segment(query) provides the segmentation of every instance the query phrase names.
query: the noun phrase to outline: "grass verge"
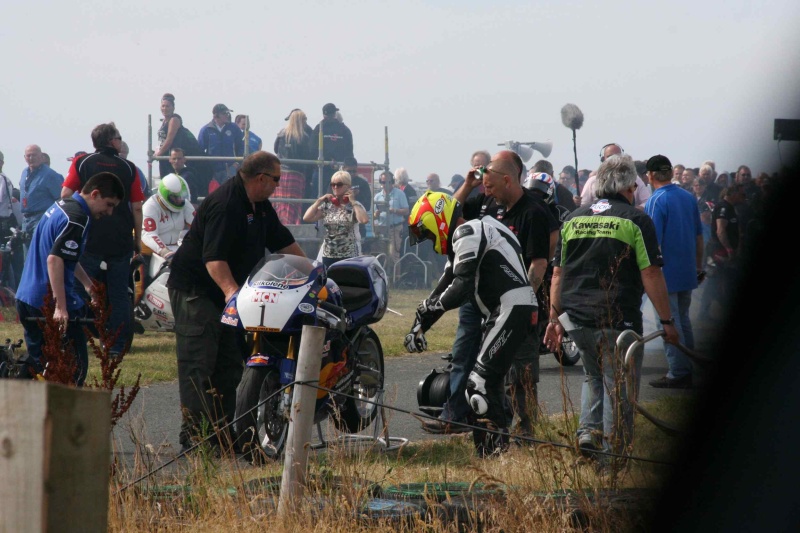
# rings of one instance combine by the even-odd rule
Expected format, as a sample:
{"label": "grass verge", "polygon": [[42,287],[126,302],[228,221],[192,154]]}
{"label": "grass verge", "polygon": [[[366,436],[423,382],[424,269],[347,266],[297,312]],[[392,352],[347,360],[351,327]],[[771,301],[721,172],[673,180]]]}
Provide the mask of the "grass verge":
{"label": "grass verge", "polygon": [[[141,373],[141,385],[145,386],[157,382],[169,381],[177,379],[177,363],[175,353],[174,333],[147,333],[135,336],[130,353],[126,355],[121,370],[120,384],[128,386],[135,382],[136,376]],[[389,300],[389,307],[404,316],[399,316],[391,312],[387,312],[382,320],[372,326],[381,340],[385,357],[407,355],[403,346],[403,341],[413,322],[417,304],[428,295],[428,291],[407,291],[391,290]],[[454,334],[458,321],[457,311],[451,311],[443,316],[427,336],[430,352],[449,351],[452,345]],[[5,339],[17,340],[23,338],[23,328],[16,320],[16,311],[12,308],[2,308],[3,320],[0,324],[0,340]],[[97,363],[90,355],[89,368],[89,380],[99,372]]]}

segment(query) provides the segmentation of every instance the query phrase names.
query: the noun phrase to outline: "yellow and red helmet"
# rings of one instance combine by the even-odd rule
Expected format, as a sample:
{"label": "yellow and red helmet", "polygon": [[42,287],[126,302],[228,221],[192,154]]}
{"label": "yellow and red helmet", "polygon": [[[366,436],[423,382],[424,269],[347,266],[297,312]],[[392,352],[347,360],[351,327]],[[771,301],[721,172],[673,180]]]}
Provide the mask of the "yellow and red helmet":
{"label": "yellow and red helmet", "polygon": [[411,244],[415,245],[427,239],[433,241],[434,250],[438,253],[444,255],[448,254],[449,238],[452,226],[461,215],[460,204],[449,195],[440,192],[426,191],[415,203],[409,215],[409,239]]}

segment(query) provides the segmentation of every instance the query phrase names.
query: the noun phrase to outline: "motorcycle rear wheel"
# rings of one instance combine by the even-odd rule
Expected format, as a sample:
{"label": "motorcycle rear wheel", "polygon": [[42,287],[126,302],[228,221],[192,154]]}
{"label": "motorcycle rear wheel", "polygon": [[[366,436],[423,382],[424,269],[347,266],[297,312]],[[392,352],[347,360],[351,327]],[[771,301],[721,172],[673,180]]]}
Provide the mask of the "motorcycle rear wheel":
{"label": "motorcycle rear wheel", "polygon": [[[374,402],[379,400],[379,392],[383,390],[385,373],[383,350],[377,334],[367,327],[367,332],[362,336],[351,357],[354,371],[353,385],[351,395]],[[375,404],[349,398],[345,398],[340,404],[337,416],[333,416],[333,422],[337,429],[351,433],[357,433],[370,425],[377,415],[379,407]]]}
{"label": "motorcycle rear wheel", "polygon": [[249,411],[258,404],[267,398],[271,398],[237,422],[235,426],[237,437],[246,445],[258,446],[265,455],[272,459],[278,459],[282,453],[287,440],[289,421],[285,414],[282,402],[283,391],[278,392],[281,388],[279,372],[275,367],[246,367],[241,380],[237,388],[236,409],[236,418]]}

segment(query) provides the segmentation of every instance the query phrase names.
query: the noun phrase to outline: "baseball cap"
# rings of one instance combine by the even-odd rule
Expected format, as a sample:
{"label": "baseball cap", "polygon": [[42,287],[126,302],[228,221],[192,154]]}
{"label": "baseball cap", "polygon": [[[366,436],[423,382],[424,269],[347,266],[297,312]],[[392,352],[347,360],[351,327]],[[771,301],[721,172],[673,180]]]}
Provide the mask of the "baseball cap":
{"label": "baseball cap", "polygon": [[672,170],[672,165],[669,159],[665,156],[659,154],[651,157],[646,164],[646,171],[667,171]]}
{"label": "baseball cap", "polygon": [[462,175],[458,174],[454,174],[451,179],[449,185],[451,186],[455,185],[459,187],[464,183],[465,179]]}
{"label": "baseball cap", "polygon": [[213,107],[212,114],[226,113],[230,113],[234,110],[228,108],[226,105],[222,104],[217,104]]}
{"label": "baseball cap", "polygon": [[285,119],[283,120],[288,121],[292,113],[293,113],[296,111],[302,111],[298,108],[295,108],[290,111],[290,112],[285,118]]}
{"label": "baseball cap", "polygon": [[331,115],[335,114],[335,112],[340,110],[332,103],[328,103],[324,105],[322,109],[323,115]]}
{"label": "baseball cap", "polygon": [[358,165],[357,160],[353,157],[347,157],[343,159],[344,166],[349,167],[357,167]]}

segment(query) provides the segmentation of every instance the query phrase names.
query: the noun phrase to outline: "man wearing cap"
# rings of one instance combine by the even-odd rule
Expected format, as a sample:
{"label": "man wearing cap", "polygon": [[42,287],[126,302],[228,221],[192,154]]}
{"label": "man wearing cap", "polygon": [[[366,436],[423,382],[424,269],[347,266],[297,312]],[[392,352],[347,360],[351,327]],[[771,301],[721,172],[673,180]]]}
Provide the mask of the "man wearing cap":
{"label": "man wearing cap", "polygon": [[30,145],[25,148],[24,156],[28,167],[21,173],[20,185],[22,209],[22,229],[27,235],[27,242],[29,242],[33,232],[45,211],[51,207],[53,203],[61,197],[61,186],[64,180],[63,176],[45,164],[41,149],[38,145]]}
{"label": "man wearing cap", "polygon": [[458,174],[454,174],[451,178],[448,188],[452,189],[453,195],[458,190],[460,186],[464,183],[465,179],[462,175]]}
{"label": "man wearing cap", "polygon": [[[345,158],[354,157],[353,139],[350,129],[335,118],[336,112],[340,110],[332,103],[327,103],[322,107],[323,118],[312,131],[312,145],[318,147],[320,132],[322,132],[323,154],[323,159],[329,161],[344,162]],[[334,172],[338,169],[338,165],[325,165],[323,169],[322,184],[328,184]],[[318,197],[319,178],[316,171],[312,182],[311,191],[306,191],[306,197]]]}
{"label": "man wearing cap", "polygon": [[[671,181],[673,169],[670,160],[662,155],[655,155],[646,162],[647,175],[655,193],[646,202],[645,211],[653,221],[664,261],[663,272],[667,287],[671,313],[682,344],[693,350],[694,346],[693,331],[689,315],[692,293],[704,276],[702,269],[703,245],[702,226],[697,202],[692,194]],[[666,376],[650,382],[651,386],[659,388],[692,388],[692,367],[690,359],[674,345],[665,343],[665,353],[669,368]]]}
{"label": "man wearing cap", "polygon": [[[242,130],[231,122],[231,110],[225,104],[216,104],[212,110],[213,117],[211,121],[200,129],[197,139],[204,155],[220,157],[241,157],[244,153],[244,143]],[[230,161],[217,161],[211,163],[212,179],[218,186],[234,175],[239,166],[238,162]],[[215,188],[214,184],[210,184],[209,188]],[[205,190],[200,194],[205,194]]]}

